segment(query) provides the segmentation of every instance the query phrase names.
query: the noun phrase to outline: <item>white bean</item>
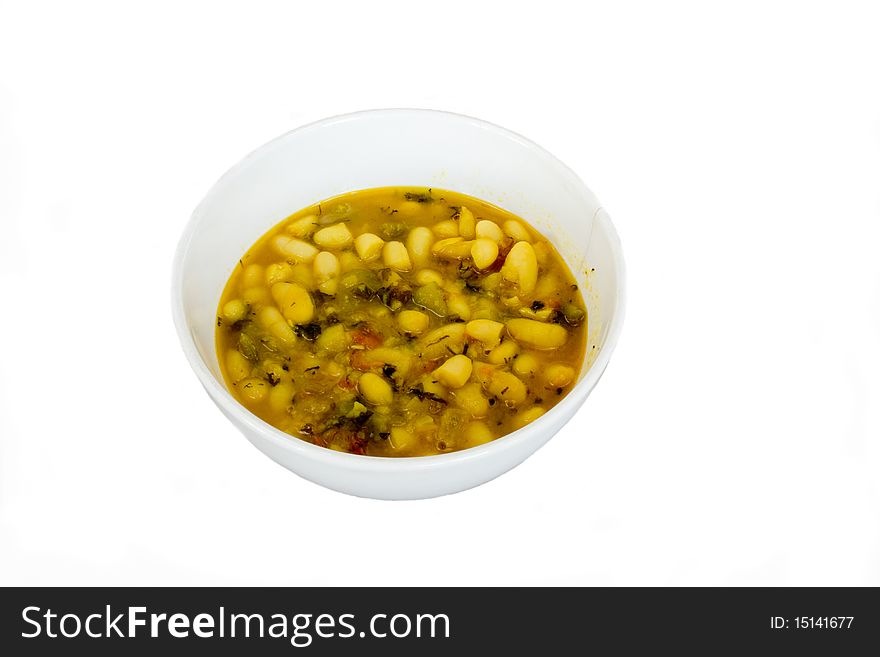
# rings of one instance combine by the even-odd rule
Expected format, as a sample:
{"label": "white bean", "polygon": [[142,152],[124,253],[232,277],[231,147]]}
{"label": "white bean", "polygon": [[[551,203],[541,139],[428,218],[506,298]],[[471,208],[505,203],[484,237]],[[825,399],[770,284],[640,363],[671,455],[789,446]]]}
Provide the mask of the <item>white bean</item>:
{"label": "white bean", "polygon": [[248,401],[254,403],[262,401],[268,393],[268,385],[265,380],[254,377],[240,380],[236,385],[241,395]]}
{"label": "white bean", "polygon": [[292,343],[296,340],[292,329],[278,309],[273,306],[266,306],[259,311],[258,316],[259,323],[276,338],[288,343]]}
{"label": "white bean", "polygon": [[323,330],[316,340],[315,345],[318,353],[323,355],[339,353],[347,348],[350,342],[350,338],[343,324],[333,324]]}
{"label": "white bean", "polygon": [[475,418],[485,417],[488,413],[489,409],[488,401],[484,395],[481,387],[479,383],[468,383],[456,390],[453,396],[453,401],[455,405],[471,414]]}
{"label": "white bean", "polygon": [[342,249],[350,245],[353,241],[353,237],[348,227],[345,223],[337,223],[318,230],[313,236],[313,241],[319,246],[324,249]]}
{"label": "white bean", "polygon": [[515,341],[511,340],[506,340],[491,350],[487,357],[487,360],[494,365],[500,365],[509,362],[516,356],[519,351],[519,347]]}
{"label": "white bean", "polygon": [[517,405],[521,404],[525,401],[527,394],[527,387],[516,376],[508,372],[502,371],[498,371],[495,375],[489,385],[489,391],[496,397],[504,402],[513,405]]}
{"label": "white bean", "polygon": [[338,278],[341,269],[339,259],[333,254],[327,251],[323,251],[318,254],[313,262],[314,275],[320,291],[325,294],[331,295],[335,295],[338,287]]}
{"label": "white bean", "polygon": [[255,287],[261,285],[265,280],[263,267],[258,264],[249,264],[243,271],[241,279],[241,287],[244,289]]}
{"label": "white bean", "polygon": [[398,271],[406,272],[412,270],[412,265],[409,254],[404,244],[398,241],[391,241],[384,244],[382,256],[385,266]]}
{"label": "white bean", "polygon": [[292,266],[290,278],[278,282],[294,282],[309,290],[315,289],[316,285],[313,269],[313,267],[303,261]]}
{"label": "white bean", "polygon": [[507,329],[511,336],[518,341],[538,349],[553,349],[561,347],[566,343],[568,336],[566,329],[557,324],[550,324],[534,320],[522,318],[516,318],[507,321]]}
{"label": "white bean", "polygon": [[252,307],[259,307],[271,303],[271,298],[268,290],[263,286],[245,289],[242,293],[242,299]]}
{"label": "white bean", "polygon": [[249,311],[248,305],[240,299],[235,299],[224,304],[222,312],[223,318],[228,322],[233,323],[241,320],[245,318]]}
{"label": "white bean", "polygon": [[471,256],[476,266],[480,269],[485,269],[492,265],[497,259],[499,252],[498,244],[494,241],[487,238],[479,238],[472,243],[471,250]]}
{"label": "white bean", "polygon": [[465,337],[465,324],[458,322],[444,325],[433,330],[423,336],[420,341],[424,345],[421,353],[423,358],[427,360],[431,360],[442,356],[449,353],[450,349],[460,351],[463,346]]}
{"label": "white bean", "polygon": [[531,236],[528,230],[521,222],[514,220],[506,220],[503,225],[503,232],[516,241],[531,241]]}
{"label": "white bean", "polygon": [[265,281],[267,285],[271,287],[275,283],[289,280],[292,276],[293,272],[293,267],[285,261],[285,262],[272,263],[266,268],[265,275]]}
{"label": "white bean", "polygon": [[305,288],[295,283],[286,283],[282,282],[274,284],[271,289],[272,295],[279,307],[284,318],[295,324],[304,324],[309,322],[313,319],[315,310],[311,296]]}
{"label": "white bean", "polygon": [[405,427],[395,426],[391,428],[389,442],[394,450],[405,450],[414,446],[417,439],[416,435]]}
{"label": "white bean", "polygon": [[354,240],[355,249],[359,257],[365,262],[370,262],[379,258],[385,243],[381,237],[372,233],[363,233]]}
{"label": "white bean", "polygon": [[538,358],[533,353],[525,352],[516,357],[512,364],[512,371],[518,376],[522,378],[533,377],[539,371],[540,365]]}
{"label": "white bean", "polygon": [[462,205],[459,215],[458,226],[460,235],[466,239],[471,240],[475,238],[475,227],[476,223],[474,215],[469,209]]}
{"label": "white bean", "polygon": [[548,366],[544,373],[544,379],[547,387],[555,389],[563,388],[571,383],[575,377],[575,372],[573,368],[563,364],[555,363]]}
{"label": "white bean", "polygon": [[434,236],[430,229],[423,227],[415,227],[407,234],[407,246],[412,262],[417,266],[423,266],[430,260],[431,250],[434,240]]}
{"label": "white bean", "polygon": [[517,413],[512,420],[513,425],[517,430],[532,422],[543,415],[546,410],[539,406],[534,406],[530,408]]}
{"label": "white bean", "polygon": [[311,233],[315,231],[318,225],[318,218],[314,215],[309,215],[293,221],[286,227],[286,231],[292,235],[301,238],[308,237]]}
{"label": "white bean", "polygon": [[520,294],[527,296],[533,292],[537,282],[538,267],[534,250],[530,243],[521,240],[515,244],[508,254],[501,271],[502,276],[507,280],[518,284]]}
{"label": "white bean", "polygon": [[504,234],[501,228],[493,221],[484,219],[477,222],[475,229],[475,237],[489,239],[497,243],[504,241]]}
{"label": "white bean", "polygon": [[229,349],[226,355],[226,364],[227,372],[231,381],[235,383],[249,376],[251,372],[251,363],[236,349]]}
{"label": "white bean", "polygon": [[376,405],[388,405],[392,403],[393,399],[393,391],[389,383],[377,374],[371,372],[367,372],[362,375],[358,381],[358,389],[362,396],[370,403]]}
{"label": "white bean", "polygon": [[469,447],[473,447],[490,442],[495,438],[493,434],[485,422],[479,421],[473,421],[462,427],[462,433]]}
{"label": "white bean", "polygon": [[398,324],[401,330],[410,335],[419,335],[425,331],[429,325],[429,316],[422,312],[414,310],[403,310],[397,315]]}
{"label": "white bean", "polygon": [[441,274],[437,271],[433,269],[423,269],[416,272],[415,279],[417,283],[421,286],[427,285],[431,283],[435,283],[439,285],[443,284],[444,280]]}
{"label": "white bean", "polygon": [[448,295],[447,305],[450,315],[456,316],[460,319],[466,321],[471,319],[472,312],[467,299],[464,295],[454,292],[453,292]]}
{"label": "white bean", "polygon": [[502,323],[488,319],[475,319],[467,323],[465,331],[466,335],[484,344],[484,346],[491,349],[499,343],[501,334],[504,328]]}
{"label": "white bean", "polygon": [[460,237],[451,237],[453,238],[444,239],[434,243],[432,247],[432,253],[437,257],[443,259],[462,259],[471,255],[471,247],[474,241],[466,241]]}
{"label": "white bean", "polygon": [[441,239],[449,238],[459,236],[459,227],[458,223],[451,219],[441,220],[433,225],[433,231],[436,236]]}
{"label": "white bean", "polygon": [[277,251],[292,261],[310,263],[318,253],[318,249],[315,246],[297,238],[292,238],[286,235],[278,235],[273,240],[273,244]]}
{"label": "white bean", "polygon": [[295,390],[292,383],[280,383],[272,388],[269,392],[269,407],[275,412],[281,412],[286,410],[292,403]]}
{"label": "white bean", "polygon": [[449,388],[460,388],[467,382],[471,375],[473,367],[471,359],[464,355],[459,354],[449,358],[439,367],[432,372],[433,376]]}

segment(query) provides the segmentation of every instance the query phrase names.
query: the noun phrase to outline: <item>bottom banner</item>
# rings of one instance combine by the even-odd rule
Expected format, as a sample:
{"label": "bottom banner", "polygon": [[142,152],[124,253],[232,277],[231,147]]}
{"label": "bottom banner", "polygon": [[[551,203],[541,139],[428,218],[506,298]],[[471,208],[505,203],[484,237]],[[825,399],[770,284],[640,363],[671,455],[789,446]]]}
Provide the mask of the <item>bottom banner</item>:
{"label": "bottom banner", "polygon": [[597,649],[627,651],[653,646],[664,651],[712,653],[719,649],[794,650],[804,653],[842,654],[878,645],[880,604],[873,589],[721,589],[499,588],[493,589],[287,588],[40,588],[26,589],[2,588],[0,645],[15,655],[36,649],[40,655],[53,649],[82,649],[91,655],[116,655],[141,647],[167,655],[184,654],[203,649],[234,653],[337,655],[376,650],[389,654],[445,655],[459,649],[476,648],[556,655]]}

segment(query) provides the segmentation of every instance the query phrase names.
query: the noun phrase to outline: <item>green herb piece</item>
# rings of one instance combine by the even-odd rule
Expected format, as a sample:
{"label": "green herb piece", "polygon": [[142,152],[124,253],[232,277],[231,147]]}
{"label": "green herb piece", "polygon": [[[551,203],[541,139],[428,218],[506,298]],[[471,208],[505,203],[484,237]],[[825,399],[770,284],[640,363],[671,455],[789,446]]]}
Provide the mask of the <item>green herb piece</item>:
{"label": "green herb piece", "polygon": [[380,228],[380,235],[386,240],[396,240],[404,236],[408,232],[408,228],[406,224],[401,222],[384,222]]}
{"label": "green herb piece", "polygon": [[437,283],[432,282],[427,285],[416,288],[412,295],[412,302],[427,309],[441,317],[448,315],[448,309],[443,291]]}
{"label": "green herb piece", "polygon": [[250,362],[257,362],[259,359],[259,353],[257,345],[251,337],[245,333],[241,333],[239,337],[238,348],[239,352]]}

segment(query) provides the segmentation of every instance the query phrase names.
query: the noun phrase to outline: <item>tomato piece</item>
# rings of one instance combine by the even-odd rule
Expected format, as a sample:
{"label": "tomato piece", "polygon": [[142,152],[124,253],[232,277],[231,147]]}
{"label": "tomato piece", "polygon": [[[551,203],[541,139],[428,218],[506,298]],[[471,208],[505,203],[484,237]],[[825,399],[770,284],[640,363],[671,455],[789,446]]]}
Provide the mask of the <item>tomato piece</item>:
{"label": "tomato piece", "polygon": [[383,338],[368,328],[360,328],[352,333],[352,340],[354,344],[362,345],[368,349],[378,348],[383,342]]}
{"label": "tomato piece", "polygon": [[375,363],[368,358],[365,350],[353,350],[349,352],[349,362],[353,368],[362,372],[366,372],[371,370],[374,367]]}

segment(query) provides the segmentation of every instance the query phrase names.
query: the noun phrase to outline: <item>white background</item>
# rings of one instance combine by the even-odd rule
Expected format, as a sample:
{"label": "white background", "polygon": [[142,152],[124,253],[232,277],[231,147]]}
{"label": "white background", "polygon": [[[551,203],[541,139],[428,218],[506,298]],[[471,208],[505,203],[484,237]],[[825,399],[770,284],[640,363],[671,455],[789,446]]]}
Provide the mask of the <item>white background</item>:
{"label": "white background", "polygon": [[[880,17],[869,3],[636,3],[487,2],[39,3],[0,4],[0,584],[298,584],[879,585],[880,573]],[[603,379],[576,418],[543,449],[516,470],[475,490],[427,502],[391,503],[345,497],[301,480],[255,451],[216,410],[187,366],[172,327],[169,296],[171,256],[188,215],[215,180],[251,149],[305,122],[360,108],[428,106],[471,114],[520,132],[548,148],[577,171],[607,207],[621,234],[629,272],[629,307],[622,338]]]}

